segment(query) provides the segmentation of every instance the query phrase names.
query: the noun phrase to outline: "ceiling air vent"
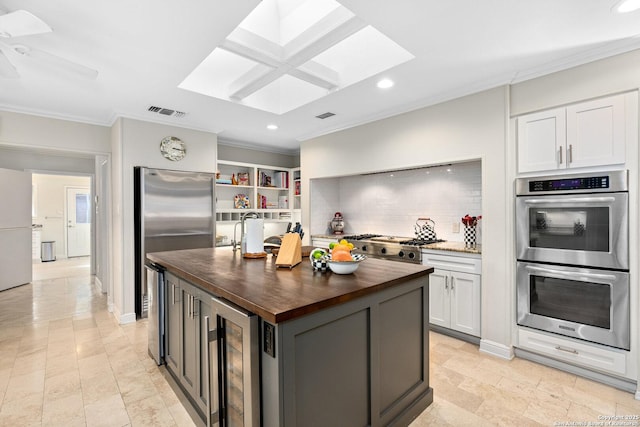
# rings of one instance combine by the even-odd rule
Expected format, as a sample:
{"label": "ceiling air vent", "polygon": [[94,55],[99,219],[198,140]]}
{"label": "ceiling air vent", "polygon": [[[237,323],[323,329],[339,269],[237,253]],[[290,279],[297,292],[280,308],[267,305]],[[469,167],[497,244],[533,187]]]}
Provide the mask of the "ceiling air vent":
{"label": "ceiling air vent", "polygon": [[335,115],[336,114],[329,112],[327,112],[316,116],[316,118],[323,119],[325,119]]}
{"label": "ceiling air vent", "polygon": [[179,118],[184,117],[187,113],[171,109],[160,107],[155,106],[151,106],[146,110],[153,113],[157,113],[162,115],[174,117]]}

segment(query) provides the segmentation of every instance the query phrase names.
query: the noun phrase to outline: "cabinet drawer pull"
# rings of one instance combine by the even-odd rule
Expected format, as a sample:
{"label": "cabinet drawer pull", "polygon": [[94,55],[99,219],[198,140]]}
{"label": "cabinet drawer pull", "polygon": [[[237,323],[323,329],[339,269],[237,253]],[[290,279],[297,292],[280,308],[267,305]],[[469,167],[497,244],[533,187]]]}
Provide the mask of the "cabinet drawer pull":
{"label": "cabinet drawer pull", "polygon": [[448,281],[449,277],[447,275],[445,278],[445,290],[449,290]]}
{"label": "cabinet drawer pull", "polygon": [[578,355],[579,353],[577,350],[565,347],[559,345],[555,347],[556,350],[565,352]]}
{"label": "cabinet drawer pull", "polygon": [[451,289],[453,292],[454,288],[454,278],[452,275],[451,280]]}

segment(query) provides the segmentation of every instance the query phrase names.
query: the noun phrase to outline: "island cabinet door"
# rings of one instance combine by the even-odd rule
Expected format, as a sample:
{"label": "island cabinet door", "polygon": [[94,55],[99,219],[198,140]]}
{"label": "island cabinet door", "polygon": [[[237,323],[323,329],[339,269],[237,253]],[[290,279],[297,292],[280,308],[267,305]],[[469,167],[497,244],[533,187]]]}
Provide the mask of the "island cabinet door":
{"label": "island cabinet door", "polygon": [[411,403],[420,399],[429,387],[428,338],[428,314],[425,309],[428,305],[428,288],[419,287],[407,291],[381,302],[373,318],[375,322],[372,326],[374,336],[372,342],[379,345],[378,351],[371,354],[375,365],[375,355],[379,354],[379,370],[372,372],[372,379],[377,396],[372,401],[376,417],[381,425],[387,425],[393,422]]}
{"label": "island cabinet door", "polygon": [[180,345],[182,352],[180,360],[180,382],[190,396],[197,397],[197,391],[196,387],[197,381],[198,366],[200,358],[198,344],[199,334],[198,329],[199,323],[198,318],[196,288],[181,281],[181,296],[182,312],[180,329],[181,345]]}
{"label": "island cabinet door", "polygon": [[[277,325],[275,363],[264,363],[274,357],[263,355],[263,390],[266,376],[281,379],[282,412],[279,424],[265,422],[264,426],[367,426],[406,425],[433,401],[433,392],[429,385],[428,342],[428,280],[426,276],[300,318]],[[272,408],[263,407],[265,421],[270,421]],[[276,365],[281,373],[269,371]]]}
{"label": "island cabinet door", "polygon": [[179,375],[180,357],[180,322],[181,315],[180,284],[179,279],[166,271],[165,276],[165,296],[166,300],[165,309],[166,334],[165,335],[165,361],[167,366],[175,375]]}

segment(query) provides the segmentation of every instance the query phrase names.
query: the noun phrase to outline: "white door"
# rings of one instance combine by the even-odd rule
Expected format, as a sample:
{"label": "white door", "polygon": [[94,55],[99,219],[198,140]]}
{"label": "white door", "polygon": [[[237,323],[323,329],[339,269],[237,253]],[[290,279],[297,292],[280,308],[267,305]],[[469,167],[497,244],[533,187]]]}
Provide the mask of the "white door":
{"label": "white door", "polygon": [[91,196],[89,188],[67,188],[66,200],[67,214],[67,257],[90,256],[91,212]]}

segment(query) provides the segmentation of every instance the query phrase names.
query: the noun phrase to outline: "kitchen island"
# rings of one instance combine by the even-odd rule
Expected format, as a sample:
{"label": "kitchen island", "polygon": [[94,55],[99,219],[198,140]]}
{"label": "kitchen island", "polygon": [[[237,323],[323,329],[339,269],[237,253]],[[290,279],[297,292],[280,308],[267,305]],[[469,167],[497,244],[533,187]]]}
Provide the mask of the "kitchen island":
{"label": "kitchen island", "polygon": [[[369,425],[406,425],[433,401],[433,391],[429,386],[428,330],[428,276],[434,268],[374,259],[366,259],[353,275],[314,272],[308,260],[291,269],[276,268],[274,257],[247,259],[227,249],[195,249],[148,254],[149,260],[165,269],[166,299],[166,365],[204,420],[214,420],[220,414],[216,409],[217,389],[211,379],[214,368],[208,360],[218,346],[210,343],[215,321],[207,326],[215,316],[215,301],[220,300],[256,318],[258,333],[245,332],[252,337],[254,349],[244,351],[254,360],[248,361],[258,373],[252,389],[244,384],[244,425],[284,426]],[[197,331],[188,334],[183,327],[196,317]],[[187,369],[186,363],[196,359],[195,369]]]}

